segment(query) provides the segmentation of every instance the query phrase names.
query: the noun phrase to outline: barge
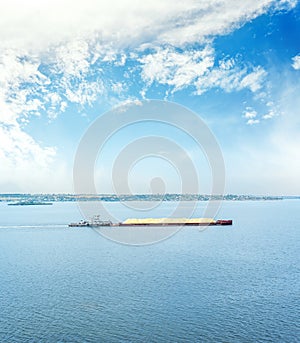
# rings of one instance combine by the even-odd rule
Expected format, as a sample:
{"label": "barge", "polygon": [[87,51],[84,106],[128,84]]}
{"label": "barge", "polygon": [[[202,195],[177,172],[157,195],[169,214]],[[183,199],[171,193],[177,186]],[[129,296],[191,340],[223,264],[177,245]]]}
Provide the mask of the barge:
{"label": "barge", "polygon": [[90,221],[83,220],[77,223],[71,223],[67,226],[72,227],[133,227],[140,227],[171,226],[223,226],[232,225],[232,220],[226,220],[222,219],[220,220],[216,220],[212,218],[146,218],[142,219],[130,218],[122,222],[117,223],[113,223],[110,221],[105,221],[101,220],[99,216],[94,216]]}
{"label": "barge", "polygon": [[52,202],[46,202],[30,201],[21,201],[17,202],[9,203],[6,205],[11,206],[29,206],[34,205],[32,206],[39,205],[52,205]]}

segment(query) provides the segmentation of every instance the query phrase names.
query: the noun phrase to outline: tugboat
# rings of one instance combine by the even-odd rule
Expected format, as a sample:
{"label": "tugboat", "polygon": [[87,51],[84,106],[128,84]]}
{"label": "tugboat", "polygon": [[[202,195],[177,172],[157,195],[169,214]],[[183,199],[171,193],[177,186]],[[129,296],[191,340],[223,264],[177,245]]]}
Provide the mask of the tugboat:
{"label": "tugboat", "polygon": [[82,220],[77,223],[71,223],[67,226],[72,227],[94,227],[109,226],[113,226],[113,223],[110,221],[102,221],[99,215],[94,215],[91,220],[87,221],[86,220]]}
{"label": "tugboat", "polygon": [[67,226],[72,227],[86,227],[90,226],[88,221],[81,220],[80,222],[76,223],[71,223]]}

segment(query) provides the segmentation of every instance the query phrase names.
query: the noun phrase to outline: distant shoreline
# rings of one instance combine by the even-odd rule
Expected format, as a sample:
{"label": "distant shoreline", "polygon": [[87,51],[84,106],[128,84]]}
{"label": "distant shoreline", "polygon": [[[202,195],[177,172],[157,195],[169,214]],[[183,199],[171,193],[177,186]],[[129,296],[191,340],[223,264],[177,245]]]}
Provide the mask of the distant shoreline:
{"label": "distant shoreline", "polygon": [[248,195],[238,195],[232,194],[220,195],[186,194],[138,194],[134,195],[96,194],[23,194],[0,194],[0,202],[17,203],[41,204],[57,202],[97,201],[110,202],[139,201],[211,201],[218,201],[222,200],[227,201],[262,201],[296,199],[300,200],[300,196],[270,196]]}

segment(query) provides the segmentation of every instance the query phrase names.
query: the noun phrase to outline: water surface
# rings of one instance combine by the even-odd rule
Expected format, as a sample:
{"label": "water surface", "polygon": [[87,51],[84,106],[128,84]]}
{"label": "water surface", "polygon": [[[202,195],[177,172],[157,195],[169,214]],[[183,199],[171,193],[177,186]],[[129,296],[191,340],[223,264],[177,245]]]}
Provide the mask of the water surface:
{"label": "water surface", "polygon": [[[75,203],[55,203],[51,206],[15,207],[0,203],[0,342],[226,342],[297,342],[300,336],[299,327],[299,255],[298,250],[300,213],[298,200],[278,201],[260,201],[224,202],[218,217],[235,219],[233,227],[211,227],[203,233],[192,227],[185,228],[172,237],[157,244],[140,247],[117,244],[106,239],[90,229],[71,229],[66,226],[67,222],[82,219]],[[133,214],[131,210],[122,208],[119,203],[108,203],[110,207],[124,218]],[[151,212],[160,216],[169,211],[170,203],[166,203]],[[204,204],[200,203],[196,215],[202,211]]]}

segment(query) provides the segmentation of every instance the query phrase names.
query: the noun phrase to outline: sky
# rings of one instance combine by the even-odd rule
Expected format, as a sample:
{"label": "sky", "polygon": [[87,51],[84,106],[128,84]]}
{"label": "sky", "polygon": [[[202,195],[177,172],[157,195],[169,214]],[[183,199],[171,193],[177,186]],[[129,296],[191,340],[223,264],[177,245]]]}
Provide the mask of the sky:
{"label": "sky", "polygon": [[[300,179],[300,5],[298,0],[226,0],[197,1],[185,0],[177,3],[170,0],[145,2],[124,0],[98,1],[94,0],[76,1],[0,0],[0,193],[73,193],[73,165],[80,140],[93,122],[107,112],[123,104],[135,104],[153,99],[168,101],[184,106],[201,118],[213,134],[222,151],[226,173],[225,193],[275,195],[300,195]],[[124,149],[136,140],[150,136],[165,137],[185,150],[195,167],[201,186],[197,192],[209,193],[212,186],[211,169],[200,147],[185,133],[169,125],[144,121],[127,127],[112,136],[99,153],[95,169],[95,181],[98,193],[113,193],[112,174],[113,164]],[[158,177],[164,181],[166,192],[180,192],[181,176],[176,165],[154,153],[134,162],[127,174],[131,191],[135,193],[148,193]]]}

